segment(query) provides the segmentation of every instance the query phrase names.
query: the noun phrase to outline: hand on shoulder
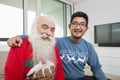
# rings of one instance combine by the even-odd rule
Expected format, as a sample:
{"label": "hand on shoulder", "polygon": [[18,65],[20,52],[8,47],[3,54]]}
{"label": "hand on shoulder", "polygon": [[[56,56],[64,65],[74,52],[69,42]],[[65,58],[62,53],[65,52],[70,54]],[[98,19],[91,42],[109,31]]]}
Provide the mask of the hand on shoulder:
{"label": "hand on shoulder", "polygon": [[7,43],[9,47],[17,47],[21,46],[22,42],[23,42],[22,38],[18,35],[17,36],[10,38],[7,40]]}

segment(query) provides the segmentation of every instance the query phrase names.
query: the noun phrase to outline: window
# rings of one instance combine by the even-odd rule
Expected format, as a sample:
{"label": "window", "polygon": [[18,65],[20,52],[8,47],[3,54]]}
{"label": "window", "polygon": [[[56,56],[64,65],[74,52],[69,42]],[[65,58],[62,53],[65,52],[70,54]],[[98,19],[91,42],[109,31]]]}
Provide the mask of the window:
{"label": "window", "polygon": [[17,35],[25,34],[29,34],[31,27],[32,24],[36,16],[37,15],[41,13],[42,14],[48,15],[48,16],[52,17],[56,24],[55,37],[60,37],[65,36],[69,34],[67,28],[67,24],[68,24],[70,20],[70,16],[72,12],[71,9],[71,5],[68,4],[63,2],[60,0],[49,0],[49,3],[48,0],[0,0],[0,48],[1,50],[3,46],[5,50],[4,44],[7,45],[6,42],[2,42],[5,41],[9,38]]}
{"label": "window", "polygon": [[8,38],[16,35],[23,34],[23,13],[22,4],[22,0],[0,0],[0,40],[5,40],[3,39]]}

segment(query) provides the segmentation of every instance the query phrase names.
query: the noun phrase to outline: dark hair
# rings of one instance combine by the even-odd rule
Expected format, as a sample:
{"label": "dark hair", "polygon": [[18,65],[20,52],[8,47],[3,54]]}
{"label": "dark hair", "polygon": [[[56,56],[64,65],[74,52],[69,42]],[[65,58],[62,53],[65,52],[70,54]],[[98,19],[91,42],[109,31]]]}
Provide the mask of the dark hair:
{"label": "dark hair", "polygon": [[88,15],[86,13],[82,12],[75,12],[77,13],[73,13],[71,17],[70,23],[72,23],[73,19],[76,17],[81,17],[85,18],[86,22],[86,27],[88,24]]}

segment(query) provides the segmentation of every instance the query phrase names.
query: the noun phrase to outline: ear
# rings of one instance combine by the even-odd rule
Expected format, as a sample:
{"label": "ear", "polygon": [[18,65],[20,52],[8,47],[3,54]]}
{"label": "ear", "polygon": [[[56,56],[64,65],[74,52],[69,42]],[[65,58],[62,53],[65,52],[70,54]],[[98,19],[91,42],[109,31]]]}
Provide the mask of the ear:
{"label": "ear", "polygon": [[71,24],[68,24],[69,30],[71,28]]}
{"label": "ear", "polygon": [[89,28],[87,25],[87,30]]}
{"label": "ear", "polygon": [[86,30],[88,30],[88,28],[90,27],[86,26]]}

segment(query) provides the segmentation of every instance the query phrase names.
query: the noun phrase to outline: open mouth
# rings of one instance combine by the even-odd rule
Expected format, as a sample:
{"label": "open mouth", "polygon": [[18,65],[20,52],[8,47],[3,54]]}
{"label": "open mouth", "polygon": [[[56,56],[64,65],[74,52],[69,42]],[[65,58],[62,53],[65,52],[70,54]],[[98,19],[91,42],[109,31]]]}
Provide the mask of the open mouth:
{"label": "open mouth", "polygon": [[83,30],[74,30],[74,32],[79,33],[83,32],[81,31]]}

